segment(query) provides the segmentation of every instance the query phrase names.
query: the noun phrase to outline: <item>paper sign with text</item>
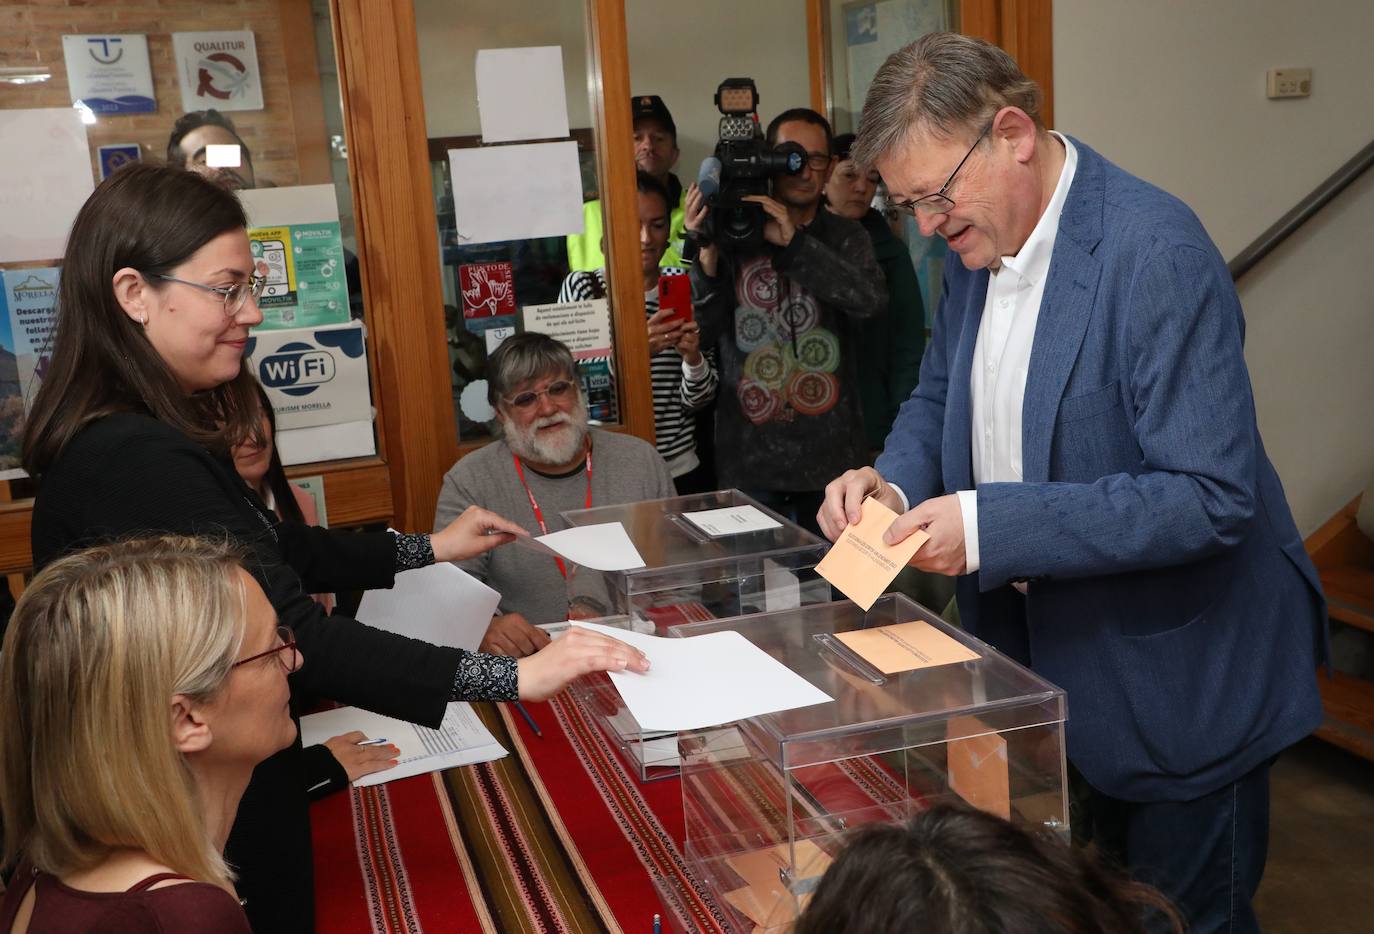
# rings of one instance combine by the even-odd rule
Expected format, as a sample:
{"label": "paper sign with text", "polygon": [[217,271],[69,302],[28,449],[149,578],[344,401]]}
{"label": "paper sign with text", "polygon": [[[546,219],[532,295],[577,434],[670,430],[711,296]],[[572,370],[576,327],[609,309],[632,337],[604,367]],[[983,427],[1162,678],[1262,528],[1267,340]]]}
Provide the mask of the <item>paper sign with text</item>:
{"label": "paper sign with text", "polygon": [[608,301],[603,298],[574,302],[523,306],[522,312],[525,331],[547,334],[567,345],[575,359],[608,355],[612,347],[611,324]]}
{"label": "paper sign with text", "polygon": [[865,611],[869,610],[915,553],[930,537],[920,529],[893,547],[883,543],[883,534],[899,515],[875,499],[869,497],[862,505],[862,519],[857,525],[848,526],[816,568],[817,572]]}

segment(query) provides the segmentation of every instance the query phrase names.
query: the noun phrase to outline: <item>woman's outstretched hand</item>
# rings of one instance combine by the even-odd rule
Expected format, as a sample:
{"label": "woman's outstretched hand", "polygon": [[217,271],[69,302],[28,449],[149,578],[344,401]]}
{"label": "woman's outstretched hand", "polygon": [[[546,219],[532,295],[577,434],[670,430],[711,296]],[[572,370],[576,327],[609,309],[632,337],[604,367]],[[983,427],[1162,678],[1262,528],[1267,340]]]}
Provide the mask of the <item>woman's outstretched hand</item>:
{"label": "woman's outstretched hand", "polygon": [[442,530],[430,536],[436,562],[465,560],[481,554],[496,547],[512,542],[516,534],[525,534],[525,530],[515,523],[487,510],[474,505],[469,507]]}
{"label": "woman's outstretched hand", "polygon": [[533,655],[518,659],[518,692],[521,700],[543,700],[557,693],[577,677],[596,671],[630,671],[642,673],[649,669],[649,661],[641,651],[617,639],[577,626],[572,626],[561,636]]}

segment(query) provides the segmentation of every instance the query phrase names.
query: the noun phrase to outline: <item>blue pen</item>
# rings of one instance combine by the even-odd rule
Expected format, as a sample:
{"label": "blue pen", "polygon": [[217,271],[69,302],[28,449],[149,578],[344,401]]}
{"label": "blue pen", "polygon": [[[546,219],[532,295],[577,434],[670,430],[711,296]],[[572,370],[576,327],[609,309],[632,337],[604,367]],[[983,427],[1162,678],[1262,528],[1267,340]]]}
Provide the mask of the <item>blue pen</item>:
{"label": "blue pen", "polygon": [[537,737],[542,738],[542,732],[524,705],[516,700],[515,707],[528,724],[531,729]]}
{"label": "blue pen", "polygon": [[355,745],[361,746],[371,746],[387,744],[389,741],[385,738],[375,738],[361,741]]}
{"label": "blue pen", "polygon": [[659,914],[655,914],[653,921],[653,930],[654,934],[661,934],[661,919]]}

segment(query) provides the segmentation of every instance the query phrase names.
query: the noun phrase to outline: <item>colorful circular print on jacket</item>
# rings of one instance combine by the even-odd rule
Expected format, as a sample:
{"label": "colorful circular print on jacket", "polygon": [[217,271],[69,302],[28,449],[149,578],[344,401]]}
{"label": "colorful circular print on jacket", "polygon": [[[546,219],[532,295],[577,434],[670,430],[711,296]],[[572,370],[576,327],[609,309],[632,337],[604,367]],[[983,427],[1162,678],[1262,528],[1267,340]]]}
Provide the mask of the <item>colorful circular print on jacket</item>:
{"label": "colorful circular print on jacket", "polygon": [[740,268],[739,277],[740,288],[737,294],[743,296],[744,304],[761,309],[773,308],[778,302],[778,278],[770,259],[766,257],[757,257],[743,263]]}
{"label": "colorful circular print on jacket", "polygon": [[741,379],[737,392],[742,411],[752,424],[759,425],[772,420],[782,406],[782,399],[779,394],[750,379]]}
{"label": "colorful circular print on jacket", "polygon": [[833,408],[838,401],[840,389],[838,380],[832,373],[805,371],[795,374],[787,384],[786,397],[792,408],[802,415],[814,416],[822,414]]}
{"label": "colorful circular print on jacket", "polygon": [[761,309],[744,306],[737,309],[735,317],[735,335],[737,348],[747,353],[754,351],[772,342],[773,337],[767,312]]}
{"label": "colorful circular print on jacket", "polygon": [[820,308],[815,298],[808,293],[789,294],[782,299],[777,316],[780,330],[779,338],[785,340],[794,335],[800,335],[818,326],[820,322]]}
{"label": "colorful circular print on jacket", "polygon": [[786,346],[787,361],[790,368],[806,371],[833,373],[840,367],[840,344],[837,336],[822,328],[815,328],[798,337],[795,342],[795,351],[791,345]]}
{"label": "colorful circular print on jacket", "polygon": [[759,383],[772,390],[781,390],[790,372],[795,368],[788,360],[781,346],[775,343],[753,351],[748,355],[743,364],[743,372],[745,377]]}

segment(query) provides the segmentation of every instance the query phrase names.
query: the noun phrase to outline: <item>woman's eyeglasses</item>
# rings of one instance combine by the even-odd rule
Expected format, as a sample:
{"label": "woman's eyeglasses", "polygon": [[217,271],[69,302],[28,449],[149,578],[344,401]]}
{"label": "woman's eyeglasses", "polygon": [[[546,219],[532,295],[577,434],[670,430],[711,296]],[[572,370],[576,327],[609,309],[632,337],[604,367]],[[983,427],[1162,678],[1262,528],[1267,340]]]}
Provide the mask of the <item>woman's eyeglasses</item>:
{"label": "woman's eyeglasses", "polygon": [[[293,632],[289,626],[278,626],[276,632],[281,643],[273,648],[233,663],[232,669],[268,656],[276,654],[279,662],[288,674],[299,668],[300,656],[296,650],[297,646]],[[278,654],[285,651],[290,653],[284,657]]]}
{"label": "woman's eyeglasses", "polygon": [[217,287],[160,274],[146,274],[153,278],[189,286],[220,295],[223,300],[224,313],[226,317],[233,317],[244,306],[250,293],[256,303],[265,288],[265,277],[255,276],[247,280],[225,287]]}
{"label": "woman's eyeglasses", "polygon": [[554,401],[560,401],[573,395],[576,390],[576,384],[570,380],[562,379],[553,382],[543,389],[536,391],[530,390],[519,393],[513,397],[503,397],[503,401],[510,407],[520,410],[527,410],[534,406],[542,396],[546,395]]}

